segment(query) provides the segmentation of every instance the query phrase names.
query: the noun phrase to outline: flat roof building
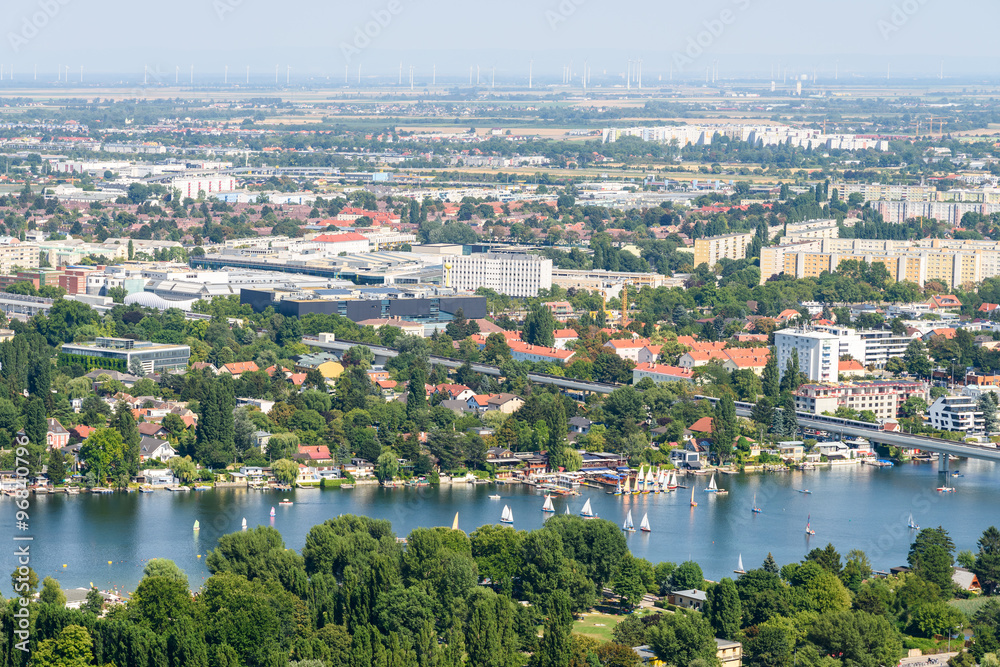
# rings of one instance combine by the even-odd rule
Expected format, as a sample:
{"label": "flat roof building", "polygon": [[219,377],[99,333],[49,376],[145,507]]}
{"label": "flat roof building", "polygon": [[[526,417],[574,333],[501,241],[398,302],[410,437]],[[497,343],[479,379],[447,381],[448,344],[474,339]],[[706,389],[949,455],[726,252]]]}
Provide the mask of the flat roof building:
{"label": "flat roof building", "polygon": [[93,343],[65,343],[60,350],[59,361],[61,365],[69,365],[79,363],[89,368],[104,368],[125,372],[130,370],[135,362],[139,363],[145,373],[156,373],[178,368],[187,368],[191,347],[184,345],[157,344],[151,342],[120,338],[98,337]]}

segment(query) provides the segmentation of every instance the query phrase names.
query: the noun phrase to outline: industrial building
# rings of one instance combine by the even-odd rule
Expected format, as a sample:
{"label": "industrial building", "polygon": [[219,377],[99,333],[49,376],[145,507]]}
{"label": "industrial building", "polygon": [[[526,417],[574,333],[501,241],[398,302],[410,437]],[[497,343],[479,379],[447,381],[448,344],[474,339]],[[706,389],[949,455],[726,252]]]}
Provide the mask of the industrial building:
{"label": "industrial building", "polygon": [[191,348],[185,345],[158,344],[150,342],[119,338],[99,337],[92,343],[64,343],[60,350],[59,361],[62,366],[79,363],[90,368],[104,368],[126,372],[133,367],[133,362],[138,362],[146,373],[157,373],[178,368],[187,368]]}

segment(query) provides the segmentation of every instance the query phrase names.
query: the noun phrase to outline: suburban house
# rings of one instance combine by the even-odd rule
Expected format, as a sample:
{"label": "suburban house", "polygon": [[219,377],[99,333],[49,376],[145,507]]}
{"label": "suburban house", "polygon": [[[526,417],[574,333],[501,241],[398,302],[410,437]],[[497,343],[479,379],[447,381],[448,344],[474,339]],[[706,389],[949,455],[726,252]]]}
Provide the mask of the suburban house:
{"label": "suburban house", "polygon": [[981,592],[981,588],[980,583],[976,575],[972,572],[964,568],[955,568],[952,575],[952,580],[956,586],[965,591],[977,592]]}
{"label": "suburban house", "polygon": [[160,424],[149,422],[140,422],[137,427],[141,435],[153,438],[165,438],[169,436],[169,431]]}
{"label": "suburban house", "polygon": [[954,310],[961,309],[962,305],[961,301],[955,295],[934,295],[927,302],[928,308],[932,310]]}
{"label": "suburban house", "polygon": [[693,373],[691,369],[652,363],[640,363],[633,370],[632,384],[636,384],[644,378],[649,377],[654,383],[671,382],[693,382]]}
{"label": "suburban house", "polygon": [[57,448],[61,449],[69,444],[69,439],[70,435],[69,431],[65,429],[57,419],[53,418],[47,418],[47,433],[46,433],[47,447],[51,449]]}
{"label": "suburban house", "polygon": [[140,439],[140,461],[145,461],[149,459],[155,459],[164,462],[176,456],[176,452],[168,441],[145,436]]}
{"label": "suburban house", "polygon": [[604,344],[604,347],[609,349],[621,358],[635,362],[639,362],[639,353],[650,343],[649,339],[642,338],[633,340],[611,340]]}
{"label": "suburban house", "polygon": [[637,360],[636,360],[638,364],[650,363],[656,363],[663,347],[662,345],[656,345],[648,344],[638,351]]}
{"label": "suburban house", "polygon": [[508,339],[508,345],[511,351],[512,359],[516,361],[567,363],[575,355],[574,351],[555,348],[550,348],[542,346],[532,345],[516,339]]}
{"label": "suburban house", "polygon": [[839,362],[838,374],[841,376],[846,378],[861,377],[867,374],[867,371],[861,363],[855,359],[845,360]]}
{"label": "suburban house", "polygon": [[585,417],[576,416],[569,419],[568,424],[569,432],[579,434],[587,434],[592,426],[593,422]]}
{"label": "suburban house", "polygon": [[433,393],[442,393],[447,394],[448,400],[467,401],[476,393],[466,386],[459,384],[441,384],[434,387]]}
{"label": "suburban house", "polygon": [[331,460],[332,457],[328,447],[324,445],[319,446],[313,445],[299,445],[295,458],[300,459],[314,461],[324,461]]}
{"label": "suburban house", "polygon": [[578,340],[578,335],[576,331],[572,329],[558,329],[554,331],[554,347],[557,349],[564,349],[569,342]]}
{"label": "suburban house", "polygon": [[350,463],[343,466],[344,472],[350,474],[355,477],[371,477],[374,473],[374,465],[370,462],[361,458],[352,458]]}
{"label": "suburban house", "polygon": [[[715,638],[717,650],[716,657],[721,667],[741,667],[742,661],[742,643],[719,638]],[[639,657],[640,662],[644,666],[648,665],[652,667],[666,667],[666,663],[658,659],[649,645],[643,645],[633,648]]]}
{"label": "suburban house", "polygon": [[234,362],[223,365],[219,371],[220,374],[225,373],[231,374],[234,379],[238,379],[244,372],[254,372],[260,370],[254,361],[248,361],[246,362]]}
{"label": "suburban house", "polygon": [[502,393],[498,394],[486,394],[474,395],[468,399],[467,404],[470,408],[482,412],[497,410],[505,414],[510,414],[518,410],[524,403],[523,399],[513,394]]}
{"label": "suburban house", "polygon": [[703,611],[707,600],[707,595],[705,591],[694,589],[671,592],[668,596],[668,601],[672,604],[683,609],[693,609],[697,611]]}

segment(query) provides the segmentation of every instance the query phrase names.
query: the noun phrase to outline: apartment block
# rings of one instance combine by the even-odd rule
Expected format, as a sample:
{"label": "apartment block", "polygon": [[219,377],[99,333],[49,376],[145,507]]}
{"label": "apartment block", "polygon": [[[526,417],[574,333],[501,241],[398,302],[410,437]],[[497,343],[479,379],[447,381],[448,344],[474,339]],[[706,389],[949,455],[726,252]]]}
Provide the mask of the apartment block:
{"label": "apartment block", "polygon": [[782,377],[795,351],[798,355],[800,370],[813,382],[836,382],[838,377],[840,342],[835,334],[821,331],[792,329],[775,332],[775,344],[779,371]]}
{"label": "apartment block", "polygon": [[818,239],[827,238],[834,239],[839,238],[839,228],[835,219],[817,219],[807,221],[800,223],[790,223],[786,224],[784,238],[788,240],[811,239]]}
{"label": "apartment block", "polygon": [[856,382],[813,384],[802,385],[794,394],[797,410],[807,411],[814,414],[833,413],[841,406],[858,411],[870,410],[880,419],[891,419],[896,417],[902,403],[912,396],[927,399],[927,386],[919,382],[893,381],[875,381],[871,382]]}
{"label": "apartment block", "polygon": [[36,244],[24,243],[16,243],[0,245],[0,274],[13,274],[17,268],[22,269],[34,269],[39,267],[40,261],[40,249]]}
{"label": "apartment block", "polygon": [[711,267],[724,258],[735,260],[745,259],[747,251],[747,247],[755,234],[747,233],[745,234],[732,234],[699,239],[695,239],[694,250],[694,263],[696,267],[704,263]]}
{"label": "apartment block", "polygon": [[978,410],[977,401],[969,396],[963,395],[940,396],[929,408],[927,414],[932,428],[949,431],[960,431],[972,434],[981,434],[984,430],[984,420],[983,413]]}
{"label": "apartment block", "polygon": [[483,253],[464,256],[458,255],[445,258],[446,276],[450,265],[451,286],[457,290],[475,291],[481,286],[501,293],[516,297],[536,297],[540,289],[552,289],[552,260],[538,256],[525,254]]}

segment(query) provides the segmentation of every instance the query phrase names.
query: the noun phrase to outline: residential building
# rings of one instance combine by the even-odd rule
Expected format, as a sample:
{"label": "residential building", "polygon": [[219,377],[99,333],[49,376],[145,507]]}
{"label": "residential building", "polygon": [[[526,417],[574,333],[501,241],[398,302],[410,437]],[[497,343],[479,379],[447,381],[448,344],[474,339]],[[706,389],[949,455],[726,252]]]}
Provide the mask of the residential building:
{"label": "residential building", "polygon": [[800,371],[806,374],[807,379],[818,382],[836,382],[839,368],[839,342],[837,336],[827,332],[792,329],[775,332],[775,344],[779,373],[783,376],[794,352],[798,355]]}
{"label": "residential building", "polygon": [[626,284],[637,287],[646,286],[653,288],[664,286],[669,286],[673,279],[657,273],[608,271],[599,269],[590,269],[582,270],[553,268],[551,274],[552,283],[566,289],[574,288],[594,291],[605,289],[609,286],[620,286]]}
{"label": "residential building", "polygon": [[524,404],[524,400],[519,397],[512,394],[501,393],[499,394],[485,394],[475,395],[468,399],[467,403],[470,408],[482,412],[493,411],[495,410],[505,414],[510,414],[516,411]]}
{"label": "residential building", "polygon": [[982,434],[984,430],[984,420],[983,413],[979,411],[976,400],[967,395],[949,395],[940,397],[928,408],[927,415],[931,427],[940,430],[963,432],[971,434]]}
{"label": "residential building", "polygon": [[232,375],[233,379],[238,379],[243,373],[250,372],[255,372],[259,370],[259,368],[254,361],[248,361],[246,362],[233,362],[223,365],[219,370],[220,374],[228,374]]}
{"label": "residential building", "polygon": [[322,244],[322,252],[326,253],[341,254],[339,253],[352,254],[366,253],[370,251],[371,246],[368,238],[360,233],[352,232],[337,234],[324,234],[314,237],[312,241]]}
{"label": "residential building", "polygon": [[746,258],[747,248],[754,236],[751,232],[742,234],[732,234],[696,239],[694,246],[694,266],[698,266],[704,263],[712,267],[724,258],[737,260]]}
{"label": "residential building", "polygon": [[727,371],[732,372],[739,370],[751,370],[758,376],[762,375],[764,369],[770,357],[770,349],[766,347],[759,347],[757,348],[731,348],[723,351],[723,360],[722,365]]}
{"label": "residential building", "polygon": [[866,375],[868,371],[865,368],[860,362],[855,359],[848,360],[839,362],[838,373],[840,377],[848,378],[860,377]]}
{"label": "residential building", "polygon": [[633,370],[633,384],[637,383],[644,378],[648,377],[657,383],[668,382],[693,382],[693,373],[691,369],[651,363],[640,363]]}
{"label": "residential building", "polygon": [[27,243],[22,243],[11,237],[2,237],[0,241],[0,273],[5,275],[12,274],[18,269],[31,269],[38,268],[40,264],[40,248],[37,244]]}
{"label": "residential building", "polygon": [[671,592],[668,596],[669,602],[682,609],[690,609],[698,611],[703,611],[707,601],[707,592],[695,589],[689,590],[684,590]]}
{"label": "residential building", "polygon": [[47,418],[47,431],[46,435],[47,447],[51,449],[57,448],[61,449],[68,446],[70,434],[56,418]]}
{"label": "residential building", "polygon": [[839,228],[835,219],[817,219],[798,223],[787,223],[785,227],[785,234],[784,239],[790,240],[797,239],[834,238],[839,238]]}
{"label": "residential building", "polygon": [[623,339],[609,340],[603,347],[608,348],[618,356],[624,359],[637,363],[641,350],[651,343],[648,339],[641,338],[639,339]]}
{"label": "residential building", "polygon": [[796,409],[815,414],[834,413],[840,406],[861,412],[868,410],[881,420],[896,418],[901,405],[908,399],[915,396],[926,400],[928,396],[927,386],[920,382],[889,380],[882,381],[811,384],[802,385],[794,393]]}
{"label": "residential building", "polygon": [[445,258],[445,285],[458,290],[471,291],[484,287],[514,297],[536,297],[540,289],[552,289],[552,260],[536,255],[496,253],[482,253],[464,256],[458,255]]}
{"label": "residential building", "polygon": [[558,349],[565,349],[568,343],[578,340],[578,335],[576,331],[572,329],[558,329],[554,331],[554,347]]}
{"label": "residential building", "polygon": [[716,655],[721,667],[741,667],[742,661],[742,643],[726,639],[715,638],[717,650]]}
{"label": "residential building", "polygon": [[158,344],[145,341],[106,337],[97,337],[93,343],[64,343],[60,349],[59,360],[61,364],[81,363],[88,367],[107,368],[124,372],[131,369],[136,362],[146,373],[156,373],[178,368],[187,368],[190,355],[190,347],[185,345]]}
{"label": "residential building", "polygon": [[648,344],[638,351],[636,362],[639,363],[654,363],[658,360],[663,347],[662,345],[656,345]]}
{"label": "residential building", "polygon": [[362,320],[355,322],[360,326],[372,326],[376,331],[385,326],[391,326],[396,327],[402,330],[404,334],[420,337],[424,337],[424,328],[423,324],[408,321],[398,318],[371,318]]}
{"label": "residential building", "polygon": [[515,361],[522,361],[543,362],[566,363],[575,355],[575,351],[533,345],[514,339],[508,339],[508,345],[511,351],[512,357]]}
{"label": "residential building", "polygon": [[140,441],[140,462],[151,459],[155,459],[164,462],[176,456],[176,452],[168,441],[149,437],[142,437]]}
{"label": "residential building", "polygon": [[592,421],[584,417],[576,416],[578,417],[573,417],[568,420],[568,429],[570,433],[583,434],[588,434],[593,423]]}

